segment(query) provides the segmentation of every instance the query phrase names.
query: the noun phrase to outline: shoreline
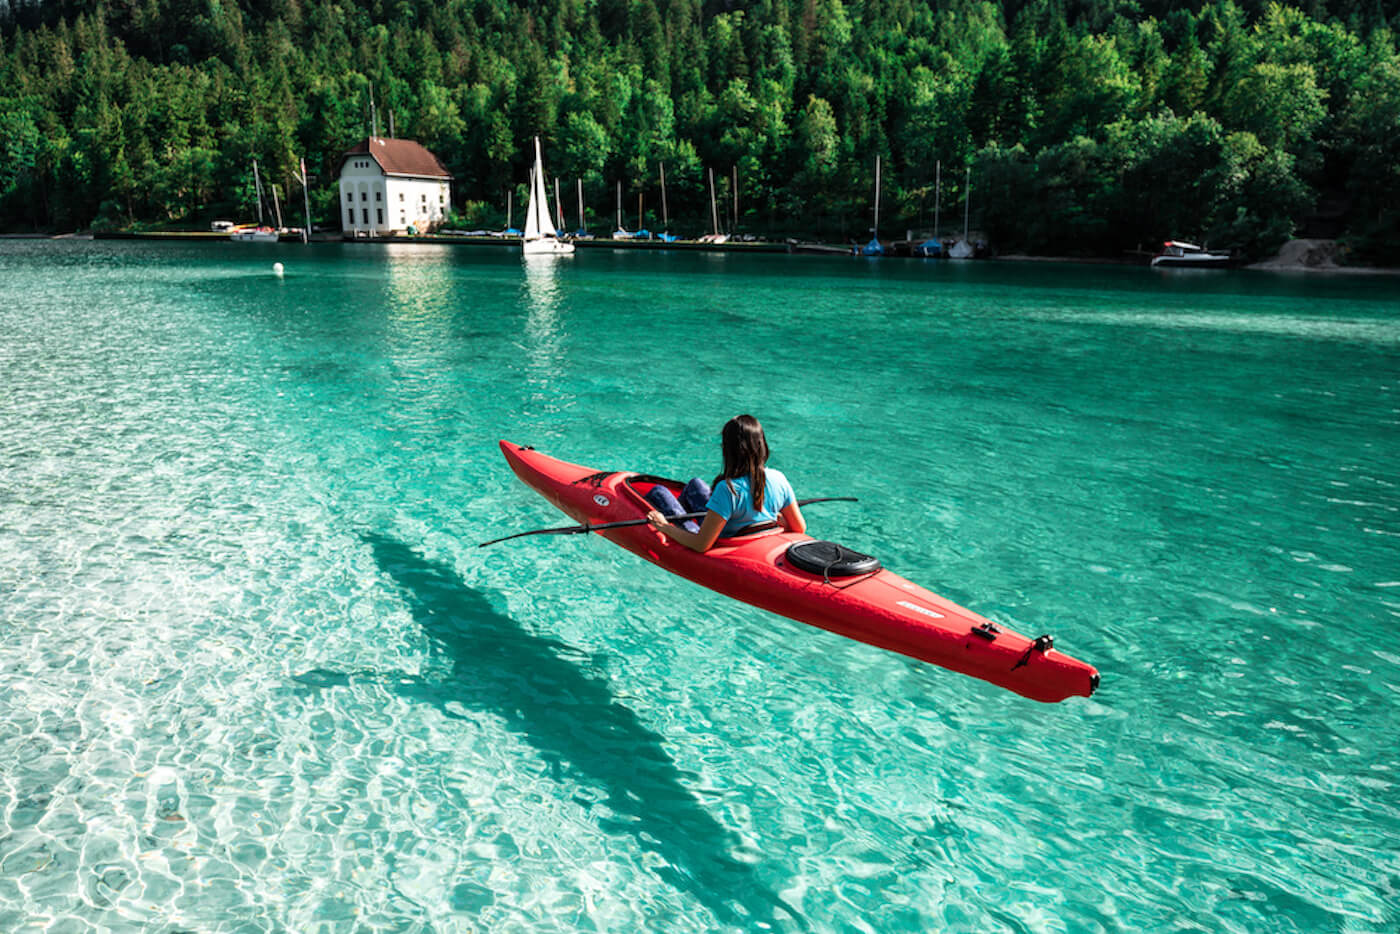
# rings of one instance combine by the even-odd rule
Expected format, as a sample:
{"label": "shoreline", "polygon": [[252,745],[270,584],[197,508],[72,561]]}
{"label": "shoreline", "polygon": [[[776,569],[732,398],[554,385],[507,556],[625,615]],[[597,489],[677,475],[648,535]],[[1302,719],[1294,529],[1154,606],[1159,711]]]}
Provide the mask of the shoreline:
{"label": "shoreline", "polygon": [[[621,240],[599,238],[573,241],[578,249],[620,249],[625,250],[823,255],[832,256],[854,255],[843,245],[801,241],[751,241],[708,243],[699,241]],[[203,231],[113,231],[54,234],[36,233],[0,234],[0,240],[126,240],[232,242],[226,233]],[[1400,276],[1400,267],[1315,264],[1270,258],[1256,262],[1229,267],[1231,272],[1240,270],[1292,274],[1298,273],[1349,276]],[[320,233],[311,235],[309,243],[421,244],[510,247],[515,245],[513,239],[496,237],[435,235],[347,238],[337,234]],[[1146,257],[1099,257],[1017,254],[987,256],[978,262],[1035,263],[1061,263],[1079,265],[1147,267]],[[943,261],[947,258],[906,256],[892,253],[885,258]],[[301,243],[300,235],[284,235],[279,243]]]}

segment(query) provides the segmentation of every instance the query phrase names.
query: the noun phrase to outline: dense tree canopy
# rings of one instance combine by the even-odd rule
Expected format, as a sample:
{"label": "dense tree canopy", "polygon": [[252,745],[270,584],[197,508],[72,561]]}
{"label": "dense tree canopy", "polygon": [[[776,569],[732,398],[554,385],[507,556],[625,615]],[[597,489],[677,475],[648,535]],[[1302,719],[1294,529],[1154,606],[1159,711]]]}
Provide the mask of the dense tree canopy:
{"label": "dense tree canopy", "polygon": [[253,159],[283,195],[300,197],[295,166],[306,157],[318,223],[336,224],[334,181],[342,153],[377,123],[433,149],[455,175],[454,199],[461,223],[500,225],[509,193],[523,191],[532,135],[542,136],[549,170],[582,183],[597,229],[610,226],[618,181],[629,226],[643,195],[649,228],[660,226],[659,166],[665,165],[672,229],[698,234],[710,226],[709,171],[714,170],[723,228],[856,239],[868,236],[875,157],[883,164],[882,234],[961,225],[963,183],[970,168],[972,220],[1001,250],[1112,254],[1173,235],[1261,254],[1295,233],[1345,236],[1362,258],[1400,263],[1400,55],[1391,25],[1400,23],[1398,0],[1309,0],[1300,6],[1241,0],[562,0],[0,0],[0,224],[15,230],[200,223],[216,215],[251,216]]}

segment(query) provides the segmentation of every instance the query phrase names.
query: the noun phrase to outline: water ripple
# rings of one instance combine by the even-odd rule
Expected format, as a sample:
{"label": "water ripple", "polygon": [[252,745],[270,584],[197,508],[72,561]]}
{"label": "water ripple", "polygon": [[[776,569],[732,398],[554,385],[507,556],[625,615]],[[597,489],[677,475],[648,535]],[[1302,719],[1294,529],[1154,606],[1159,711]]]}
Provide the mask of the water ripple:
{"label": "water ripple", "polygon": [[[1140,271],[589,253],[537,275],[503,252],[356,245],[311,248],[0,242],[0,276],[23,301],[0,304],[0,775],[0,930],[626,930],[1391,931],[1400,917],[1392,711],[1400,689],[1394,537],[1400,534],[1394,285],[1245,278],[1143,279]],[[535,539],[478,551],[475,542],[560,519],[504,469],[493,441],[506,436],[600,467],[630,466],[678,476],[715,471],[717,426],[741,408],[765,419],[779,465],[804,495],[858,495],[860,504],[809,511],[816,532],[878,554],[887,565],[1022,631],[1047,632],[1105,674],[1096,698],[1050,707],[737,604],[668,576],[596,538]]]}

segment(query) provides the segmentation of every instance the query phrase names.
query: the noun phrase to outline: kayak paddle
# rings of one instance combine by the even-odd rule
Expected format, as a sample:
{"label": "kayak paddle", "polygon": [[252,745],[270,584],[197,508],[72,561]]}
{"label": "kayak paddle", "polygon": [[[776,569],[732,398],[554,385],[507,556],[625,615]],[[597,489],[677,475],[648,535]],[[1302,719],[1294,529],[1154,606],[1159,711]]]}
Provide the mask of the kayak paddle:
{"label": "kayak paddle", "polygon": [[[562,527],[531,530],[480,543],[478,548],[517,538],[536,535],[567,534],[575,534],[593,532],[617,528],[643,525],[649,522],[645,518],[594,524],[587,523]],[[856,502],[856,497],[823,497],[806,499],[797,501],[797,506],[804,506],[815,503],[839,501]],[[687,520],[700,519],[705,518],[706,512],[702,511],[667,517],[672,524]]]}

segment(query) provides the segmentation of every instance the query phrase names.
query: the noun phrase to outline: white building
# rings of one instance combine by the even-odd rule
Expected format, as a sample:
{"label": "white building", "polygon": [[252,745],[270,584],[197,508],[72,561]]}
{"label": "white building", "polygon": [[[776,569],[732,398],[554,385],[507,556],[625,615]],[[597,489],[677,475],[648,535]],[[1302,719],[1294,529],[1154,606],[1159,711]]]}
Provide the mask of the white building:
{"label": "white building", "polygon": [[340,172],[340,203],[344,234],[348,237],[381,236],[403,233],[411,226],[420,233],[433,229],[444,221],[450,208],[450,175],[434,155],[418,143],[410,140],[369,137],[343,154]]}

